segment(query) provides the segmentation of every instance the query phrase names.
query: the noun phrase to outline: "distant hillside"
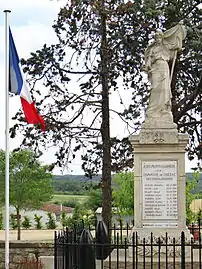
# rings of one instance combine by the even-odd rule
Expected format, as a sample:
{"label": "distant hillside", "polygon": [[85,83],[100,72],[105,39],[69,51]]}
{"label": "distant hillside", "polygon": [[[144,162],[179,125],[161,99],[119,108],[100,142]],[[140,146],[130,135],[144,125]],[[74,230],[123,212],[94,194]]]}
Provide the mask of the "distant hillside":
{"label": "distant hillside", "polygon": [[[102,175],[99,175],[95,176],[91,179],[83,175],[72,175],[68,174],[66,175],[54,175],[53,178],[54,186],[57,191],[63,190],[67,188],[63,187],[68,183],[68,185],[72,184],[72,188],[76,188],[77,190],[80,189],[81,185],[81,183],[88,183],[93,182],[91,183],[96,183],[100,182],[101,176]],[[202,173],[200,173],[200,174],[196,188],[193,192],[196,193],[202,193]],[[188,180],[191,180],[192,178],[192,173],[186,173]],[[57,188],[56,186],[57,184]],[[60,184],[60,188],[59,186]],[[77,187],[75,186],[77,185]],[[76,182],[76,185],[75,184]]]}
{"label": "distant hillside", "polygon": [[65,180],[80,181],[84,182],[89,181],[100,181],[101,175],[93,176],[92,179],[89,178],[84,175],[74,175],[68,174],[66,175],[55,175],[53,176],[53,180]]}

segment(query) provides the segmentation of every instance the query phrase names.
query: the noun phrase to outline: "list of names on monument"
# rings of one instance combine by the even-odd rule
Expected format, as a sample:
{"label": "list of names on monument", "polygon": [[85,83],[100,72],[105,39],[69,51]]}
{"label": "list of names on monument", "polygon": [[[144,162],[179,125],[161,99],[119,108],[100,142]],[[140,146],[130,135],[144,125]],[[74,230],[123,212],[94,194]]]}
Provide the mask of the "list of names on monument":
{"label": "list of names on monument", "polygon": [[177,161],[142,161],[142,177],[143,199],[143,219],[148,220],[177,220],[177,212],[178,208],[177,203]]}

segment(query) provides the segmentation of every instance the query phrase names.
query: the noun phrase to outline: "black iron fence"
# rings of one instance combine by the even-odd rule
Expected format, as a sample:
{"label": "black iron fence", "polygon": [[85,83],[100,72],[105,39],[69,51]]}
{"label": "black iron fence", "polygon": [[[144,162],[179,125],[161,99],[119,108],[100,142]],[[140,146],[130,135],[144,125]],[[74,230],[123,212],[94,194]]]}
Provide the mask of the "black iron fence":
{"label": "black iron fence", "polygon": [[133,232],[132,231],[129,226],[123,227],[112,227],[111,235],[111,239],[109,239],[107,226],[105,226],[103,222],[99,222],[96,229],[94,231],[91,226],[87,229],[80,227],[81,228],[68,229],[55,233],[55,244],[54,269],[124,269],[179,269],[202,269],[202,243],[200,222],[196,225],[192,225],[189,227],[191,232],[194,236],[187,236],[183,231],[178,238],[170,238],[166,232],[164,236],[159,237],[155,237],[152,233],[148,236],[144,238],[140,238],[137,233]]}

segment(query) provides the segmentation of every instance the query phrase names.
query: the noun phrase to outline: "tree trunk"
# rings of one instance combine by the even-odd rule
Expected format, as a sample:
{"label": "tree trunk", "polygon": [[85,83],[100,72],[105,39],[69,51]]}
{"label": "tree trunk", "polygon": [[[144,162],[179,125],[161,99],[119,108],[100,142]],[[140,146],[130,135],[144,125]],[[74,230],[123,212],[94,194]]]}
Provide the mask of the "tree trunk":
{"label": "tree trunk", "polygon": [[17,240],[21,240],[21,236],[20,221],[20,212],[19,208],[16,208],[17,222]]}
{"label": "tree trunk", "polygon": [[102,98],[102,117],[101,132],[103,148],[102,181],[102,216],[103,220],[107,225],[111,226],[112,204],[111,178],[111,155],[110,134],[109,111],[109,80],[108,82],[109,76],[109,59],[108,55],[109,53],[107,44],[106,31],[106,16],[104,4],[104,0],[102,0],[101,3],[101,13],[100,11],[101,17],[101,72]]}

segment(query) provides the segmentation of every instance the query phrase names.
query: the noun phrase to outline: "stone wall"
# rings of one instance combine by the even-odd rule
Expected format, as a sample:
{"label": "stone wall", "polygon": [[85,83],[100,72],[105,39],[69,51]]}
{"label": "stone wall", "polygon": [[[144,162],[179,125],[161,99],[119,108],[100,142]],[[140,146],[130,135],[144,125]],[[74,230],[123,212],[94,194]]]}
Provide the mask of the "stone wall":
{"label": "stone wall", "polygon": [[[19,264],[21,259],[26,257],[33,258],[37,258],[41,256],[53,256],[54,251],[53,244],[54,243],[42,243],[30,241],[12,241],[14,242],[10,242],[9,248],[10,254],[10,258],[9,256],[10,262],[10,269],[14,269],[18,268],[18,264]],[[5,258],[5,245],[4,241],[0,241],[0,269],[4,269],[5,268],[4,264]]]}
{"label": "stone wall", "polygon": [[[131,262],[126,262],[128,263],[123,262],[119,262],[119,267],[117,267],[117,263],[116,262],[112,262],[109,267],[109,262],[108,264],[104,263],[104,269],[117,269],[117,268],[121,269],[125,269],[125,268],[129,269],[133,269],[134,267],[140,269],[151,269],[151,263],[149,262],[144,262],[146,263],[140,262],[135,263],[135,265]],[[191,263],[192,262],[186,262],[185,265],[185,269],[189,269],[191,268],[196,269],[200,268],[200,264],[199,262],[195,262]],[[159,262],[154,262],[152,267],[153,269],[157,269],[162,268],[162,269],[166,268],[166,264],[165,262],[157,263]],[[175,263],[175,267],[173,266],[173,262],[168,262],[167,264],[167,268],[170,268],[181,269],[181,261],[180,263],[179,261]]]}

